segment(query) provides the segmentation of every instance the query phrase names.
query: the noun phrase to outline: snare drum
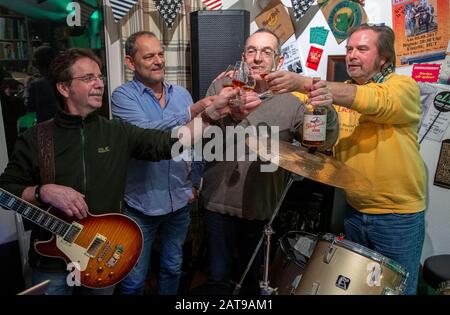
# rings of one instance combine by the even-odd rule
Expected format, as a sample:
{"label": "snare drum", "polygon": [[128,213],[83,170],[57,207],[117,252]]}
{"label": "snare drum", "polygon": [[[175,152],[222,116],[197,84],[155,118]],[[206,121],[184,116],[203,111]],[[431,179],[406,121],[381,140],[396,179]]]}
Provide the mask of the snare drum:
{"label": "snare drum", "polygon": [[439,287],[437,293],[440,295],[450,295],[450,281],[445,281],[441,283],[440,282]]}
{"label": "snare drum", "polygon": [[306,232],[298,231],[289,231],[281,237],[277,251],[269,273],[270,277],[270,286],[273,288],[277,288],[277,294],[282,295],[287,295],[292,294],[297,287],[306,265],[314,249],[317,240],[317,236]]}
{"label": "snare drum", "polygon": [[299,285],[295,291],[295,294],[304,295],[395,295],[402,294],[406,286],[407,273],[404,268],[392,260],[374,251],[355,243],[345,240],[340,240],[334,235],[328,233],[319,237],[316,247],[304,272]]}

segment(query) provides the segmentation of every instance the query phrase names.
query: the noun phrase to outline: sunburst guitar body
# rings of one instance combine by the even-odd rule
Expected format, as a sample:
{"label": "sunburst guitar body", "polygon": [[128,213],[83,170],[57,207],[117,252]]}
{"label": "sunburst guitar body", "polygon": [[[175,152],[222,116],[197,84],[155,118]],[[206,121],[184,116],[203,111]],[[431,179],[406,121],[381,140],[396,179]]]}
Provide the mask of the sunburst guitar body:
{"label": "sunburst guitar body", "polygon": [[142,232],[135,221],[124,215],[115,213],[99,215],[88,214],[86,218],[79,220],[41,209],[5,191],[0,188],[0,206],[15,211],[27,219],[54,234],[50,240],[44,241],[37,241],[34,245],[37,252],[44,256],[59,258],[63,259],[68,265],[68,269],[74,277],[74,282],[78,279],[81,285],[90,288],[104,288],[116,284],[126,276],[136,264],[142,250],[143,242]]}

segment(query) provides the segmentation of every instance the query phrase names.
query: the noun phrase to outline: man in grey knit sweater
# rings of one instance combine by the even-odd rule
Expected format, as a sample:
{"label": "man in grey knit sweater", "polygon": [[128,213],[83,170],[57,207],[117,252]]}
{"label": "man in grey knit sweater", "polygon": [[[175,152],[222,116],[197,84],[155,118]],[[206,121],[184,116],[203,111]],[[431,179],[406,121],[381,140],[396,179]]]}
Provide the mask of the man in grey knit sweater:
{"label": "man in grey knit sweater", "polygon": [[[204,203],[209,265],[208,282],[219,285],[226,290],[218,293],[231,293],[232,288],[230,284],[232,265],[236,263],[239,276],[243,273],[263,232],[263,228],[272,214],[288,179],[289,173],[280,168],[273,172],[261,172],[261,162],[245,160],[238,162],[236,158],[232,161],[215,161],[206,163],[203,187],[201,194]],[[286,93],[277,95],[275,90],[273,95],[266,98],[258,108],[249,114],[243,107],[235,107],[230,114],[222,120],[222,126],[239,125],[244,127],[264,124],[273,127],[279,127],[279,140],[291,142],[295,138],[300,139],[307,95]],[[278,71],[283,63],[283,57],[280,53],[280,43],[278,37],[269,30],[261,29],[254,33],[247,39],[243,57],[257,80],[256,93],[262,93],[268,86],[260,75],[272,70],[274,62]],[[314,85],[314,90],[309,95],[311,104],[328,106],[326,143],[322,149],[330,148],[338,137],[338,120],[336,112],[332,106],[328,90],[322,81]],[[258,254],[244,282],[241,293],[254,295],[259,294],[260,273],[263,256],[261,250]],[[208,90],[208,95],[217,95],[222,88],[222,79],[217,79]],[[213,289],[210,293],[217,293]]]}

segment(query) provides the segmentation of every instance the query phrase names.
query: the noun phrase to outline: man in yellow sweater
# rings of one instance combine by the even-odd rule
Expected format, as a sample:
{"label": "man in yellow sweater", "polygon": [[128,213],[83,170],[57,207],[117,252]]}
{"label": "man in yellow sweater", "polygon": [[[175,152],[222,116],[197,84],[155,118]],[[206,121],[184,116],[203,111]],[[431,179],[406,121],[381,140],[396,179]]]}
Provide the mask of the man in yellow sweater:
{"label": "man in yellow sweater", "polygon": [[[335,148],[336,158],[362,173],[371,181],[373,188],[369,191],[346,191],[349,211],[344,222],[346,238],[376,251],[394,260],[404,266],[409,274],[404,294],[416,294],[420,260],[424,237],[424,211],[426,207],[426,176],[424,163],[420,155],[417,133],[420,116],[420,95],[418,86],[414,80],[409,77],[393,73],[395,66],[394,33],[391,28],[384,26],[371,26],[364,24],[350,31],[348,40],[346,57],[347,71],[353,80],[345,83],[330,82],[326,83],[333,96],[333,103],[337,105],[340,122],[340,136]],[[287,73],[275,73],[268,76],[271,89],[281,93],[288,91],[306,92],[304,87],[310,78]]]}

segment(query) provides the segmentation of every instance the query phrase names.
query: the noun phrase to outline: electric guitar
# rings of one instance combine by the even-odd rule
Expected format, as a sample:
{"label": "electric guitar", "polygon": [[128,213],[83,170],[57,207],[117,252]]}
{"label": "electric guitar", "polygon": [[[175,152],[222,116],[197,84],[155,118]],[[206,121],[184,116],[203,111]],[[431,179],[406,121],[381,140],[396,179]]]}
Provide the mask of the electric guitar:
{"label": "electric guitar", "polygon": [[34,244],[36,251],[44,256],[60,258],[80,269],[79,280],[81,285],[90,288],[104,288],[115,284],[123,279],[135,265],[142,251],[143,241],[142,231],[135,221],[122,214],[112,214],[94,215],[90,214],[85,218],[81,220],[64,216],[60,210],[58,215],[41,209],[23,200],[0,188],[0,206],[15,211],[25,218],[54,234],[49,241],[39,241]]}

